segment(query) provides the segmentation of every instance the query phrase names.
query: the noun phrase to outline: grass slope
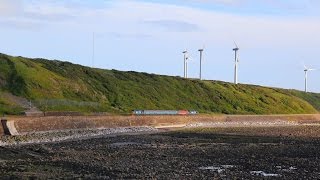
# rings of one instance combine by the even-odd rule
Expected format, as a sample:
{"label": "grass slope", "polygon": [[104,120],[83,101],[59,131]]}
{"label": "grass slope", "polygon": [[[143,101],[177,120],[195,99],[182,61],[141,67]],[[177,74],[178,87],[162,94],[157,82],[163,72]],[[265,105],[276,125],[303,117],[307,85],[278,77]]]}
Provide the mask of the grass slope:
{"label": "grass slope", "polygon": [[[185,80],[184,78],[133,72],[124,72],[113,70],[108,70],[94,69],[66,62],[41,59],[32,59],[20,57],[16,57],[0,54],[0,90],[1,94],[7,93],[31,100],[40,109],[46,111],[67,111],[100,112],[104,111],[116,113],[128,113],[133,109],[193,109],[205,113],[244,114],[264,114],[317,113],[320,108],[320,94],[306,93],[293,90],[276,89],[250,85],[236,85],[229,83],[214,81]],[[23,108],[12,102],[7,98],[0,96],[0,113],[16,114]]]}

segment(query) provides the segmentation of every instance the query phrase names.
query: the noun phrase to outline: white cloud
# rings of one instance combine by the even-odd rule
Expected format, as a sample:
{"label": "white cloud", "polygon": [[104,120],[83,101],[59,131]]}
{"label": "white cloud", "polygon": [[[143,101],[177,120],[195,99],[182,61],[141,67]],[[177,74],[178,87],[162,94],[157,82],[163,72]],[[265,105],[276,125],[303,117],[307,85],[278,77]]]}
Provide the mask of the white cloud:
{"label": "white cloud", "polygon": [[189,0],[187,1],[193,2],[206,3],[217,4],[230,5],[234,6],[236,5],[240,5],[248,1],[249,0]]}
{"label": "white cloud", "polygon": [[[223,41],[223,39],[228,40],[232,40],[231,36],[242,41],[247,42],[248,46],[254,46],[258,43],[263,42],[262,45],[277,46],[291,45],[293,43],[301,43],[305,44],[309,42],[315,42],[319,37],[315,36],[320,29],[317,18],[303,17],[299,18],[258,16],[238,15],[201,10],[188,7],[184,7],[173,5],[157,4],[151,3],[131,2],[126,1],[117,3],[113,8],[105,11],[101,11],[100,18],[104,20],[106,26],[113,24],[112,28],[116,28],[112,31],[120,30],[118,31],[136,31],[140,33],[145,31],[149,31],[150,27],[141,26],[138,22],[164,22],[182,22],[185,24],[189,24],[202,30],[198,32],[191,31],[189,35],[183,34],[176,34],[175,28],[171,29],[163,29],[162,27],[152,28],[152,33],[158,35],[170,33],[177,38],[188,36],[189,39],[211,39]],[[158,23],[153,23],[156,27],[160,24]],[[168,23],[159,23],[162,25],[168,25]]]}
{"label": "white cloud", "polygon": [[175,32],[191,32],[198,31],[199,29],[198,25],[191,23],[183,21],[169,20],[149,20],[142,23],[147,24],[153,26],[157,28],[163,28],[168,31]]}
{"label": "white cloud", "polygon": [[0,17],[7,16],[12,16],[17,14],[21,12],[22,8],[22,2],[19,0],[0,0]]}
{"label": "white cloud", "polygon": [[[108,2],[108,6],[104,8],[82,8],[78,6],[73,7],[61,2],[48,1],[46,2],[34,1],[33,3],[25,4],[24,9],[25,16],[16,18],[12,23],[19,23],[19,20],[25,25],[27,21],[35,23],[56,24],[55,27],[75,29],[86,31],[95,31],[109,33],[116,32],[120,34],[136,34],[161,37],[161,36],[170,37],[170,33],[174,39],[183,39],[187,37],[191,41],[199,39],[206,39],[209,41],[232,41],[233,38],[244,42],[245,46],[255,46],[262,42],[264,46],[270,46],[274,44],[278,46],[282,46],[289,45],[293,43],[305,44],[310,43],[314,44],[319,39],[316,35],[320,30],[320,26],[317,18],[303,17],[299,18],[240,15],[210,11],[175,5],[128,1],[120,1]],[[16,9],[21,6],[21,1],[0,0],[2,7],[9,7],[6,9]],[[233,0],[199,0],[202,2],[214,2],[233,3],[237,1]],[[187,32],[182,34],[179,32]],[[245,0],[240,1],[245,3]]]}

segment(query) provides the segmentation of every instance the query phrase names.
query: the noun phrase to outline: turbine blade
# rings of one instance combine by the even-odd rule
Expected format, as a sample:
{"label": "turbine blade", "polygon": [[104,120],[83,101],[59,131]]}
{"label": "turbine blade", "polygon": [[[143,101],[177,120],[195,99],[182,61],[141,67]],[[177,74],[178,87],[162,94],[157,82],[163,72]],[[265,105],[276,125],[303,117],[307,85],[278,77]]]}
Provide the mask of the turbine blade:
{"label": "turbine blade", "polygon": [[189,54],[186,50],[185,57],[187,62],[190,58]]}
{"label": "turbine blade", "polygon": [[234,40],[234,46],[235,44],[236,48],[239,48],[236,42]]}
{"label": "turbine blade", "polygon": [[304,62],[302,62],[302,64],[306,71],[308,69]]}
{"label": "turbine blade", "polygon": [[187,48],[183,50],[182,53],[187,54],[188,52]]}

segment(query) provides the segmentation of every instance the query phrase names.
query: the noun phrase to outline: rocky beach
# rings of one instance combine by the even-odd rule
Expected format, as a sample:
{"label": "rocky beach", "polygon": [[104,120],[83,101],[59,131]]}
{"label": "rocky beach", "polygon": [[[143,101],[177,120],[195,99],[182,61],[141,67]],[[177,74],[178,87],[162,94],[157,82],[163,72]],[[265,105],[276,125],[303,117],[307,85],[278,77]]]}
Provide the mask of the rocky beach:
{"label": "rocky beach", "polygon": [[[97,135],[90,138],[83,136],[87,138],[75,138],[53,142],[0,146],[0,173],[3,179],[30,178],[46,179],[59,177],[68,178],[103,179],[188,179],[299,179],[320,179],[319,159],[320,155],[320,127],[316,125],[295,125],[297,126],[265,127],[260,126],[254,127],[207,127],[183,128],[172,130],[162,130],[158,131],[148,127],[128,130],[122,129],[122,133],[105,133],[112,130],[91,130],[84,133]],[[37,137],[59,137],[48,132],[47,133],[26,136],[30,139]],[[72,131],[58,132],[62,137],[74,135]]]}

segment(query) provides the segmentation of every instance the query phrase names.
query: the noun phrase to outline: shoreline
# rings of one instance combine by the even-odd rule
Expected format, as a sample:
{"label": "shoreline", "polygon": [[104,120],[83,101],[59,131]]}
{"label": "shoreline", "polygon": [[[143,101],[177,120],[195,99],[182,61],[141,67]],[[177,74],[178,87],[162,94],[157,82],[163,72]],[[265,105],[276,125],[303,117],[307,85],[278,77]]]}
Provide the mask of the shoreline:
{"label": "shoreline", "polygon": [[240,128],[272,128],[305,127],[309,126],[312,127],[316,127],[320,126],[320,122],[316,123],[299,123],[288,121],[262,122],[260,121],[251,122],[211,122],[199,123],[187,124],[158,126],[154,127],[150,126],[119,127],[111,128],[101,128],[79,129],[52,130],[46,131],[38,131],[22,133],[18,135],[14,136],[0,136],[0,147],[25,145],[34,144],[54,143],[83,140],[99,138],[110,137],[125,135],[133,135],[152,134],[180,130],[189,130],[202,128],[207,129],[205,128],[219,129],[223,128],[227,129]]}

